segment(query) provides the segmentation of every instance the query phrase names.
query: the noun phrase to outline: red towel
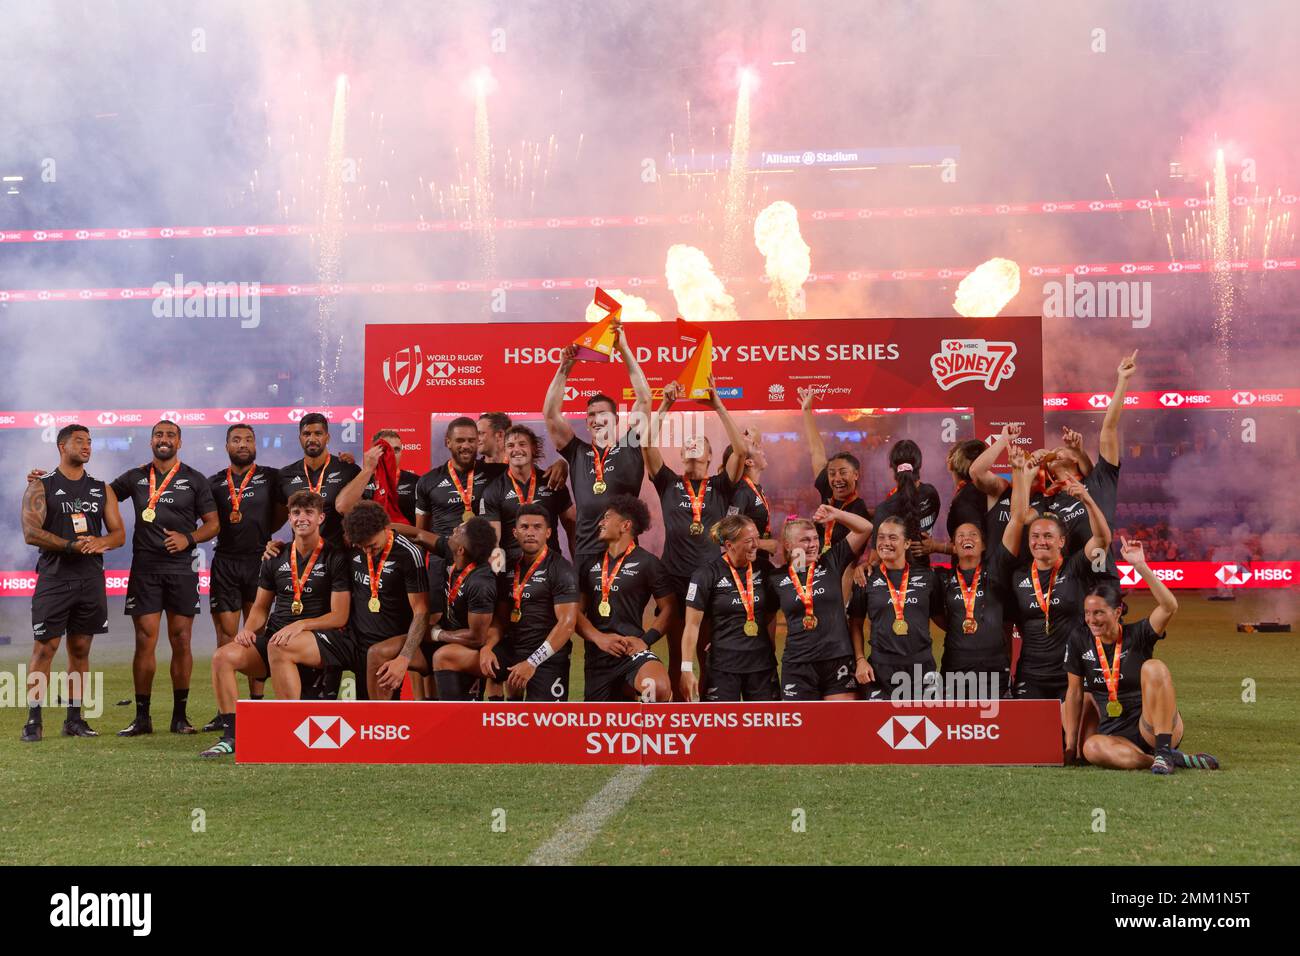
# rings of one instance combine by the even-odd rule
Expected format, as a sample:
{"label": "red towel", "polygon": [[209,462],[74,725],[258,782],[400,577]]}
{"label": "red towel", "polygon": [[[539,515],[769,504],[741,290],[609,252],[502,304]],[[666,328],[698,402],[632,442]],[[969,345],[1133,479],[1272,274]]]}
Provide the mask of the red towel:
{"label": "red towel", "polygon": [[405,524],[408,520],[399,507],[398,492],[398,472],[396,455],[391,445],[383,439],[376,439],[373,446],[382,447],[382,454],[373,479],[376,487],[372,500],[382,505],[393,522]]}

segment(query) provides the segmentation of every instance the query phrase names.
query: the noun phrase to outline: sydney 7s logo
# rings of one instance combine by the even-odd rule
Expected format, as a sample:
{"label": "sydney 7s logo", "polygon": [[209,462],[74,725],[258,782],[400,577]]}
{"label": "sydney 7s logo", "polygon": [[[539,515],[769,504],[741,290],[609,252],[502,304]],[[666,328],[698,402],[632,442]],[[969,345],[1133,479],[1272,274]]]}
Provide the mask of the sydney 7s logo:
{"label": "sydney 7s logo", "polygon": [[943,339],[939,350],[930,360],[932,374],[940,388],[946,391],[959,384],[971,381],[982,381],[987,390],[996,390],[1001,382],[1014,376],[1015,367],[1012,361],[1018,351],[1015,342],[996,342],[979,339]]}

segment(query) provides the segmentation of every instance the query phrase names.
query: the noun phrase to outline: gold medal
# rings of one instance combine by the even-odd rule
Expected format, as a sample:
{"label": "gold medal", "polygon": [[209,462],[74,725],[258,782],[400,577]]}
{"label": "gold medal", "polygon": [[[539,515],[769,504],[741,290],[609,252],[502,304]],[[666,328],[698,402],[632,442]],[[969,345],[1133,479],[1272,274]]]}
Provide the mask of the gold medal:
{"label": "gold medal", "polygon": [[892,629],[894,634],[901,636],[907,634],[908,630],[908,623],[903,619],[897,619],[893,622]]}
{"label": "gold medal", "polygon": [[521,609],[516,608],[511,610],[510,619],[513,622],[517,622],[521,619],[522,615]]}
{"label": "gold medal", "polygon": [[140,514],[140,518],[146,522],[153,522],[157,516],[153,506],[158,503],[160,497],[179,470],[180,462],[176,461],[159,486],[156,481],[156,471],[153,465],[149,465],[149,497],[145,508]]}
{"label": "gold medal", "polygon": [[752,620],[747,620],[743,627],[743,631],[746,636],[753,637],[758,635],[759,631],[757,622]]}
{"label": "gold medal", "polygon": [[818,620],[815,614],[807,614],[802,618],[803,630],[808,631],[816,629],[818,625]]}
{"label": "gold medal", "polygon": [[473,518],[474,514],[472,510],[466,509],[462,515],[462,522],[466,522]]}
{"label": "gold medal", "polygon": [[304,606],[302,600],[294,600],[291,604],[291,613],[295,615],[302,614]]}
{"label": "gold medal", "polygon": [[238,510],[233,510],[229,516],[229,520],[233,525],[242,521],[242,512]]}
{"label": "gold medal", "polygon": [[823,544],[822,548],[820,553],[825,554],[830,550],[830,544]]}
{"label": "gold medal", "polygon": [[149,506],[142,511],[140,516],[143,521],[148,522],[153,522],[156,517],[156,513],[154,509]]}
{"label": "gold medal", "polygon": [[693,536],[697,536],[703,533],[703,524],[698,521],[693,521],[689,527],[689,533]]}
{"label": "gold medal", "polygon": [[1109,717],[1114,718],[1121,716],[1123,709],[1121,702],[1117,700],[1109,700],[1106,709]]}
{"label": "gold medal", "polygon": [[965,634],[972,634],[976,632],[978,628],[977,622],[971,618],[967,618],[963,620],[962,629]]}
{"label": "gold medal", "polygon": [[373,613],[378,613],[381,607],[381,603],[379,597],[371,597],[368,602],[367,606],[369,611]]}
{"label": "gold medal", "polygon": [[598,613],[603,617],[609,618],[612,609],[609,601],[603,599],[598,606]]}
{"label": "gold medal", "polygon": [[598,479],[593,482],[592,489],[594,494],[603,494],[607,491],[607,486],[606,482],[600,479]]}

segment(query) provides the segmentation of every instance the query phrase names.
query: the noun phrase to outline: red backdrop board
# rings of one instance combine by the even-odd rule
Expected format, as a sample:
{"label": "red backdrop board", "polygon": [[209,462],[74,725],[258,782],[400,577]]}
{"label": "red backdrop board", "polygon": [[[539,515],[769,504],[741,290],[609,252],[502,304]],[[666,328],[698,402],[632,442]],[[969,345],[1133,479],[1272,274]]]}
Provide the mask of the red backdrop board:
{"label": "red backdrop board", "polygon": [[[973,411],[977,437],[995,434],[1006,420],[1023,422],[1025,447],[1041,447],[1043,432],[1041,319],[1037,317],[797,320],[747,320],[712,324],[714,378],[731,410],[790,410],[799,408],[798,388],[816,388],[819,409],[899,408]],[[429,415],[503,411],[516,416],[537,415],[564,348],[586,327],[583,323],[367,325],[365,342],[364,400],[367,431],[395,427],[404,437],[404,466],[418,471],[429,468]],[[627,325],[627,339],[653,388],[674,378],[694,348],[679,339],[675,322]],[[569,378],[564,411],[580,415],[588,395],[603,391],[631,409],[632,397],[621,362],[578,362]]]}
{"label": "red backdrop board", "polygon": [[1060,703],[1049,700],[966,703],[827,702],[759,704],[497,704],[424,702],[238,701],[236,757],[240,763],[513,763],[711,765],[742,764],[1061,764]]}

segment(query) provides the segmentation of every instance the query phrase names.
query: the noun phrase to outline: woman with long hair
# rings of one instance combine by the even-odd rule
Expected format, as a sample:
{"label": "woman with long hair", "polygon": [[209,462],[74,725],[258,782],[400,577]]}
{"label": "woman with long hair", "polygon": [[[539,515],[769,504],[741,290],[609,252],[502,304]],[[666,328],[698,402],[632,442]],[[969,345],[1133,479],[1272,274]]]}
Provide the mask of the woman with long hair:
{"label": "woman with long hair", "polygon": [[[874,510],[875,527],[879,530],[886,518],[895,517],[900,519],[904,528],[905,540],[910,543],[924,541],[923,536],[930,536],[936,524],[941,505],[939,494],[933,486],[921,481],[922,452],[918,444],[910,439],[902,439],[895,443],[890,450],[889,461],[894,480],[894,487]],[[930,563],[929,554],[920,547],[913,547],[909,559],[911,563],[919,567],[928,567]]]}

